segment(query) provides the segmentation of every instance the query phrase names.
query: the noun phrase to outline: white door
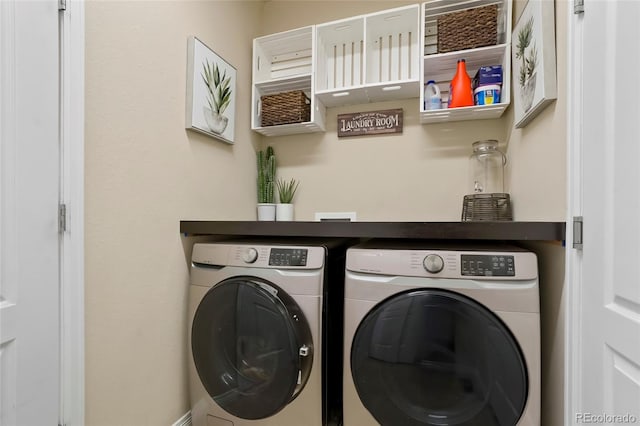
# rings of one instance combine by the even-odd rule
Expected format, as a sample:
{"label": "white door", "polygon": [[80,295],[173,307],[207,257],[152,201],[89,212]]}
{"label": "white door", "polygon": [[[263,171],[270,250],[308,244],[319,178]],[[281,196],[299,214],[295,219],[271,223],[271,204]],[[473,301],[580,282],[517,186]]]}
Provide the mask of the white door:
{"label": "white door", "polygon": [[60,310],[58,209],[60,184],[58,30],[58,9],[56,0],[25,1],[21,0],[0,0],[0,293],[0,425],[38,426],[57,425],[59,418],[60,371],[59,316]]}
{"label": "white door", "polygon": [[640,81],[637,76],[640,65],[640,1],[619,1],[585,0],[583,16],[571,15],[576,31],[572,34],[577,38],[575,48],[581,51],[583,60],[576,64],[573,77],[578,78],[582,72],[582,99],[576,107],[583,112],[582,120],[576,120],[578,145],[582,150],[582,171],[577,175],[582,184],[572,188],[582,192],[575,197],[582,198],[582,215],[584,219],[584,246],[580,261],[582,266],[578,297],[570,301],[578,308],[579,316],[572,329],[576,334],[573,360],[580,366],[573,374],[574,395],[570,395],[570,405],[574,412],[567,415],[572,424],[592,423],[617,424],[640,423]]}

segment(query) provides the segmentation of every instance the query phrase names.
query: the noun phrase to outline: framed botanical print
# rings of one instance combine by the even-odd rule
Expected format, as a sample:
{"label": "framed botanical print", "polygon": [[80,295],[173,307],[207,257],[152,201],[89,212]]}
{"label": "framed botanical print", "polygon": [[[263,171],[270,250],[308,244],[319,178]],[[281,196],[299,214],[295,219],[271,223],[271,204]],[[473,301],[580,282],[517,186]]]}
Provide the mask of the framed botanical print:
{"label": "framed botanical print", "polygon": [[523,128],[550,103],[557,98],[554,11],[554,2],[547,0],[529,0],[518,21],[512,35],[512,55],[514,88],[515,128]]}
{"label": "framed botanical print", "polygon": [[236,69],[198,39],[192,35],[188,40],[187,85],[186,108],[186,128],[217,138],[230,144],[234,143],[235,129],[236,89]]}

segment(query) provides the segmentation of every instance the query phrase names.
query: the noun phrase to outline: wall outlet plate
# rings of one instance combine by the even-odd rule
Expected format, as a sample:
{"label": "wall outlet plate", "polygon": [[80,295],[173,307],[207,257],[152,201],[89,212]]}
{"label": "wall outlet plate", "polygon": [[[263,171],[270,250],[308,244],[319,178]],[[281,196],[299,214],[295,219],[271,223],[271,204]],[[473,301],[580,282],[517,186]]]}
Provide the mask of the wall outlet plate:
{"label": "wall outlet plate", "polygon": [[315,212],[315,221],[356,221],[356,212]]}

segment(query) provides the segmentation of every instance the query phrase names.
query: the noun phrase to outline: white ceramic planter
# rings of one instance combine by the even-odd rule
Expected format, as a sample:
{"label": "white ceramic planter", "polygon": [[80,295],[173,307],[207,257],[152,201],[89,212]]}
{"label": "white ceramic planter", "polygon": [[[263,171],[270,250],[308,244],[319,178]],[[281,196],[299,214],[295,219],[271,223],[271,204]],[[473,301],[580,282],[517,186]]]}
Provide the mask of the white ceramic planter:
{"label": "white ceramic planter", "polygon": [[228,124],[229,119],[227,117],[223,116],[218,113],[213,111],[210,108],[204,107],[203,108],[205,120],[208,126],[212,132],[218,134],[222,134],[226,128]]}
{"label": "white ceramic planter", "polygon": [[294,204],[281,203],[276,205],[276,221],[293,221],[294,213]]}
{"label": "white ceramic planter", "polygon": [[276,204],[270,203],[257,203],[257,213],[258,221],[275,221],[276,217]]}

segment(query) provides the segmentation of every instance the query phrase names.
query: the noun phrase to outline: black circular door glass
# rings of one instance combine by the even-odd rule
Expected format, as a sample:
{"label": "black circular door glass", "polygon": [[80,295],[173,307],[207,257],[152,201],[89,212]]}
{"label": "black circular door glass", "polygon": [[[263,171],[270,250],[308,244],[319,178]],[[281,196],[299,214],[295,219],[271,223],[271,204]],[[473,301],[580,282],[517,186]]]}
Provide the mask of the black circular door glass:
{"label": "black circular door glass", "polygon": [[313,355],[310,329],[299,307],[292,298],[272,283],[253,277],[235,277],[218,283],[206,294],[195,312],[192,328],[192,350],[195,366],[205,389],[217,404],[230,414],[243,419],[259,419],[269,417],[284,408],[301,390],[309,376]]}
{"label": "black circular door glass", "polygon": [[394,296],[375,306],[363,320],[357,330],[352,344],[351,359],[352,376],[361,401],[377,421],[384,426],[458,425],[471,426],[515,426],[522,413],[527,400],[528,384],[525,360],[515,339],[499,318],[477,302],[459,294],[444,290],[434,289],[405,292]]}

